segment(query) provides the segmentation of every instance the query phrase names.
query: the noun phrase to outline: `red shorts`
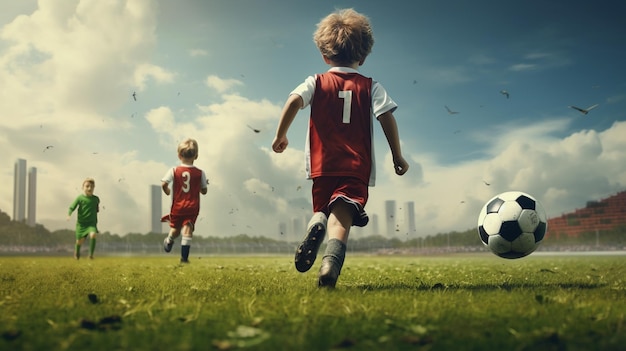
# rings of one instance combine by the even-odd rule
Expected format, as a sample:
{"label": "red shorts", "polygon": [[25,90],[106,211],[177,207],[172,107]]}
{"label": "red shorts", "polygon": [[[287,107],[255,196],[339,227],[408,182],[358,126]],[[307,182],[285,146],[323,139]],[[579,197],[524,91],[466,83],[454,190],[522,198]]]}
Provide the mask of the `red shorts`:
{"label": "red shorts", "polygon": [[186,225],[189,225],[193,231],[198,214],[192,215],[181,215],[167,214],[162,217],[161,220],[163,222],[169,221],[169,226],[172,228],[179,229]]}
{"label": "red shorts", "polygon": [[312,193],[313,209],[314,212],[322,212],[329,216],[333,203],[338,200],[354,205],[356,210],[353,220],[353,225],[363,227],[368,223],[369,219],[364,209],[368,199],[368,185],[360,179],[353,177],[343,177],[322,176],[313,179]]}

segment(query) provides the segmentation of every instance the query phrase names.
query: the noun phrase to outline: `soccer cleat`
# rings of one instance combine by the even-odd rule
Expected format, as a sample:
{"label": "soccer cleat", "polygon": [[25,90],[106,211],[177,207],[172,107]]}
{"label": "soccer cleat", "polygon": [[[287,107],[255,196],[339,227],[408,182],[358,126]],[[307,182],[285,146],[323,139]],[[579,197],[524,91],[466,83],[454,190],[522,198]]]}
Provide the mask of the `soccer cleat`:
{"label": "soccer cleat", "polygon": [[190,262],[191,261],[187,260],[181,258],[180,263],[181,264],[189,264]]}
{"label": "soccer cleat", "polygon": [[295,267],[300,272],[306,272],[312,267],[316,259],[319,248],[324,239],[326,231],[327,218],[325,214],[321,212],[316,212],[313,216],[308,224],[307,233],[302,242],[298,247],[295,254]]}
{"label": "soccer cleat", "polygon": [[170,252],[173,246],[173,241],[169,241],[168,239],[170,238],[166,237],[164,240],[164,245],[163,247],[165,252]]}
{"label": "soccer cleat", "polygon": [[327,256],[322,261],[318,277],[318,287],[334,288],[336,284],[338,277],[340,273],[340,269],[337,266],[332,258]]}

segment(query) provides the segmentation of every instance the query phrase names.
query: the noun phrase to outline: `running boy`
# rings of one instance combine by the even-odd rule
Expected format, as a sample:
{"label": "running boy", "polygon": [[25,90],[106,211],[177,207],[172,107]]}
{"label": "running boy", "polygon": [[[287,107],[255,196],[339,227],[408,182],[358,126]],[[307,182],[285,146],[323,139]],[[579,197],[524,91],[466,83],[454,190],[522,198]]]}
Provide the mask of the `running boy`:
{"label": "running boy", "polygon": [[74,254],[76,260],[80,259],[80,249],[88,235],[90,239],[89,254],[89,258],[93,259],[96,243],[96,233],[98,233],[97,224],[97,215],[99,211],[99,205],[100,201],[98,196],[94,195],[95,179],[88,178],[83,181],[82,188],[84,193],[78,196],[69,207],[67,220],[69,221],[73,212],[77,209],[76,236],[76,240]]}
{"label": "running boy", "polygon": [[[170,213],[162,218],[163,222],[169,220],[170,224],[170,231],[168,235],[164,240],[164,252],[170,252],[175,239],[182,233],[181,252],[181,263],[188,263],[191,242],[196,219],[199,213],[200,205],[200,194],[206,194],[208,183],[205,172],[193,165],[198,156],[198,145],[195,139],[187,139],[178,144],[178,157],[182,163],[179,166],[169,169],[162,179],[162,188],[165,194],[169,196],[172,192],[172,203]],[[172,183],[172,189],[169,188]]]}
{"label": "running boy", "polygon": [[311,269],[327,230],[329,238],[318,276],[318,286],[334,288],[344,262],[348,237],[351,226],[365,226],[369,219],[364,209],[368,198],[368,186],[375,186],[375,166],[372,139],[372,129],[373,117],[379,121],[389,144],[396,174],[403,175],[409,167],[402,155],[397,126],[392,112],[398,107],[379,83],[362,75],[357,71],[371,51],[374,41],[370,24],[367,17],[351,9],[343,9],[330,14],[319,22],[313,38],[325,63],[331,67],[327,72],[309,77],[291,92],[284,106],[272,146],[273,152],[282,153],[288,145],[287,131],[298,111],[310,105],[311,109],[305,148],[307,177],[313,180],[312,191],[313,215],[307,227],[307,233],[295,253],[295,266],[298,271],[305,272]]}

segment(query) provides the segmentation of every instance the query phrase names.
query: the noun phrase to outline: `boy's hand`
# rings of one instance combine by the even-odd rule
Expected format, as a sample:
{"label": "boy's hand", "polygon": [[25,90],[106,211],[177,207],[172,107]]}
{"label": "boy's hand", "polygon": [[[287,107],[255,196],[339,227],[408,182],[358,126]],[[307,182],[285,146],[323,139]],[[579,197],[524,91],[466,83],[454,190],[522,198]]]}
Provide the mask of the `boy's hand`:
{"label": "boy's hand", "polygon": [[398,157],[400,158],[394,159],[394,168],[395,172],[397,175],[401,175],[405,174],[408,170],[409,166],[405,159],[402,157]]}
{"label": "boy's hand", "polygon": [[286,136],[282,137],[275,137],[274,142],[273,140],[272,147],[273,151],[277,153],[281,153],[287,148],[288,144],[288,140]]}

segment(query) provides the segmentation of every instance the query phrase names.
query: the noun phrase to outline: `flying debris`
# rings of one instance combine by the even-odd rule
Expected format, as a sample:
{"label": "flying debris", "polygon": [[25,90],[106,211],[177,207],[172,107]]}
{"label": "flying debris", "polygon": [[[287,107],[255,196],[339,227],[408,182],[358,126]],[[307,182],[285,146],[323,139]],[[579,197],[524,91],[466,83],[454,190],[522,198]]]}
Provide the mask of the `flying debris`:
{"label": "flying debris", "polygon": [[456,111],[452,111],[448,106],[445,106],[445,107],[449,114],[457,114],[460,112]]}
{"label": "flying debris", "polygon": [[134,101],[137,101],[136,96],[136,92],[133,92],[132,96],[133,96]]}
{"label": "flying debris", "polygon": [[599,105],[597,104],[595,104],[585,109],[574,106],[568,106],[571,108],[579,111],[583,114],[585,115],[589,113],[589,111],[593,109]]}
{"label": "flying debris", "polygon": [[500,93],[506,96],[507,100],[509,97],[509,92],[505,90],[501,90]]}
{"label": "flying debris", "polygon": [[249,125],[247,125],[250,129],[256,133],[260,133],[261,130],[254,128]]}

